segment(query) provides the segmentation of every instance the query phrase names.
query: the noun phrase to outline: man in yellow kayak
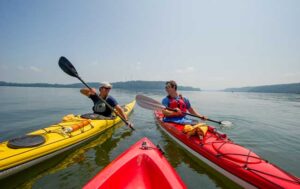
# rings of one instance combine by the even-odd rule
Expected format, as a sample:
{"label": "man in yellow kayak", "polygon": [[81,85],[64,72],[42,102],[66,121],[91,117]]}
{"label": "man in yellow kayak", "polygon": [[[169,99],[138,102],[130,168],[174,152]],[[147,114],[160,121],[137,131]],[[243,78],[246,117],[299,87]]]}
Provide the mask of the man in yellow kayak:
{"label": "man in yellow kayak", "polygon": [[[111,117],[112,113],[112,111],[98,96],[95,88],[91,88],[93,89],[91,90],[87,88],[82,88],[80,91],[82,94],[88,97],[92,100],[94,104],[93,109],[94,113],[105,116],[106,117]],[[107,82],[102,82],[99,88],[99,92],[100,92],[99,96],[103,99],[113,108],[118,112],[120,116],[122,116],[127,122],[128,120],[128,118],[124,112],[123,108],[120,106],[116,100],[116,99],[109,95],[110,90],[112,89],[112,85],[111,84]]]}

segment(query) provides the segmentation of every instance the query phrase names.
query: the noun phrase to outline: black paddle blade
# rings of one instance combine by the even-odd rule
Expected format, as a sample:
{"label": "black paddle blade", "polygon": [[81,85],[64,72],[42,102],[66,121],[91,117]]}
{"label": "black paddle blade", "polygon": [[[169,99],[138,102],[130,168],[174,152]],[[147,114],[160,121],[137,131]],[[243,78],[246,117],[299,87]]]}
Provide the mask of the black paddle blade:
{"label": "black paddle blade", "polygon": [[60,67],[64,72],[73,77],[77,77],[77,78],[79,77],[77,72],[75,68],[68,59],[63,56],[61,57],[60,58],[58,63]]}

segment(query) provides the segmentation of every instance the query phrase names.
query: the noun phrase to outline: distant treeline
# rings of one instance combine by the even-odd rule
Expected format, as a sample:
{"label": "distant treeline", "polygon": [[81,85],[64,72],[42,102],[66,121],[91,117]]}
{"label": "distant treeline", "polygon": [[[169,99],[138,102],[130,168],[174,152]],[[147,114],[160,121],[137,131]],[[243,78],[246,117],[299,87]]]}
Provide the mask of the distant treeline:
{"label": "distant treeline", "polygon": [[[164,90],[166,81],[127,81],[125,82],[118,82],[112,83],[112,84],[114,88],[127,89],[137,89],[135,90],[142,89],[149,89],[160,90]],[[178,90],[191,91],[200,91],[200,88],[196,88],[188,86],[178,86]]]}
{"label": "distant treeline", "polygon": [[233,88],[228,88],[223,91],[230,92],[255,92],[272,93],[296,93],[300,94],[300,83],[293,83],[291,84],[283,84],[273,85],[257,86],[251,87]]}
{"label": "distant treeline", "polygon": [[[116,82],[112,83],[114,89],[115,88],[122,89],[143,90],[143,89],[150,90],[148,89],[155,90],[164,90],[165,85],[165,81],[128,81],[124,82]],[[81,88],[85,86],[81,83],[67,84],[58,84],[38,83],[15,83],[0,81],[0,86],[5,86],[26,87],[42,87],[63,88]],[[187,86],[179,86],[178,88],[179,90],[190,91],[200,91],[200,88],[196,88]],[[88,82],[87,84],[91,87],[98,88],[100,84],[101,83],[95,82]]]}

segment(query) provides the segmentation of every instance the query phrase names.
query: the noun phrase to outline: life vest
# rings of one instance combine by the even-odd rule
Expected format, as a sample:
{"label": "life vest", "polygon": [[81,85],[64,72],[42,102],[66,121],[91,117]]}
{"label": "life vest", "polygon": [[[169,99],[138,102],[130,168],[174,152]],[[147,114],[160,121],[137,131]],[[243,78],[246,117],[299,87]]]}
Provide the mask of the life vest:
{"label": "life vest", "polygon": [[[112,111],[102,100],[101,101],[99,97],[96,97],[96,100],[92,100],[94,101],[93,111],[94,113],[108,117],[110,117],[112,113]],[[116,106],[110,103],[111,102],[112,102],[111,98],[113,97],[108,96],[104,99],[107,103],[108,104],[112,106]]]}
{"label": "life vest", "polygon": [[[172,109],[178,108],[182,111],[180,112],[185,112],[183,113],[187,112],[187,107],[183,97],[180,95],[178,96],[181,98],[177,99],[173,98],[169,96],[168,95],[169,102],[168,107]],[[182,115],[182,117],[186,115],[182,114],[181,117]]]}

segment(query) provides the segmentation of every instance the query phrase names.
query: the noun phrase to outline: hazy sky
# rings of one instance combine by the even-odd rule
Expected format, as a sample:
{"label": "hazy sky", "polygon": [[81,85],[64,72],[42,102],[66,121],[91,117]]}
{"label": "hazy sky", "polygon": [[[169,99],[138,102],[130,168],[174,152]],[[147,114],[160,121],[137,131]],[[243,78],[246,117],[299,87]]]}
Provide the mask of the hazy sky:
{"label": "hazy sky", "polygon": [[283,83],[300,82],[300,0],[293,0],[229,0],[224,1],[152,0],[113,0],[101,1],[83,0],[79,1],[71,0],[34,0],[0,0],[0,81],[22,82],[74,83],[79,81],[64,74],[56,64],[60,56],[65,56],[72,62],[83,79],[87,81],[107,81],[111,82],[133,80],[176,80],[179,84],[199,87],[203,89],[221,89],[229,87],[236,87]]}

